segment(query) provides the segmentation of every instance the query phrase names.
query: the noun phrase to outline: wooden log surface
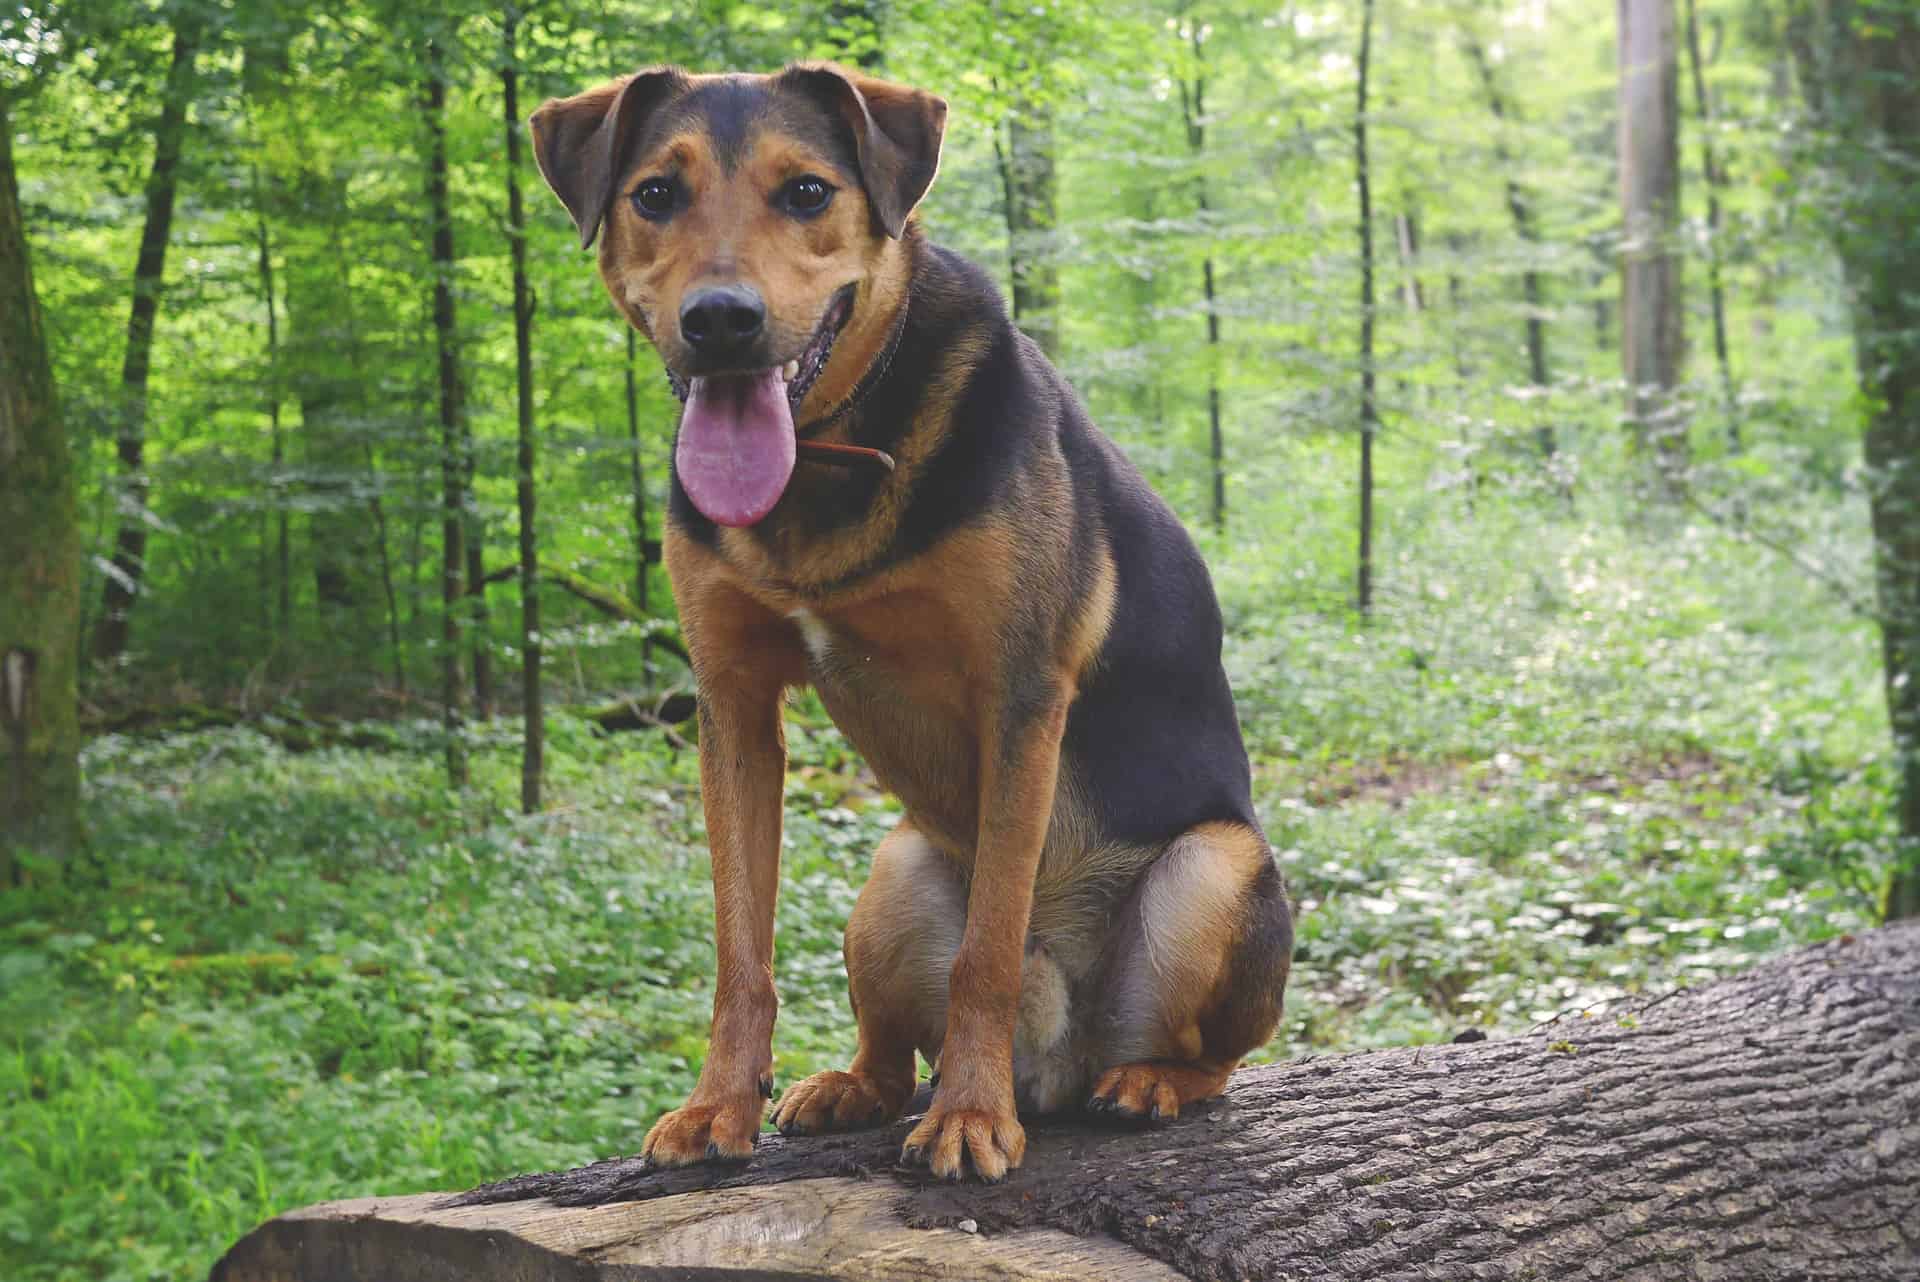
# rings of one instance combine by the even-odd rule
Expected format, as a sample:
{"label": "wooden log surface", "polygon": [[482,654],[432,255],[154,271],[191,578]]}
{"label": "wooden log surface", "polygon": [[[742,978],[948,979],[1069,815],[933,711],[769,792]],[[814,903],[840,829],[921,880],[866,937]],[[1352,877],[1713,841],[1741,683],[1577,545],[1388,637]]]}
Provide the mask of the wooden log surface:
{"label": "wooden log surface", "polygon": [[806,1140],[764,1135],[752,1162],[653,1172],[633,1158],[507,1180],[466,1193],[333,1202],[279,1217],[244,1237],[212,1271],[216,1282],[348,1282],[359,1279],[1175,1278],[1920,1279],[1920,923],[1819,944],[1707,987],[1563,1019],[1514,1039],[1300,1059],[1238,1073],[1226,1097],[1160,1129],[1131,1129],[1079,1119],[1030,1121],[1026,1162],[1001,1185],[945,1184],[897,1162],[908,1121],[874,1131]]}

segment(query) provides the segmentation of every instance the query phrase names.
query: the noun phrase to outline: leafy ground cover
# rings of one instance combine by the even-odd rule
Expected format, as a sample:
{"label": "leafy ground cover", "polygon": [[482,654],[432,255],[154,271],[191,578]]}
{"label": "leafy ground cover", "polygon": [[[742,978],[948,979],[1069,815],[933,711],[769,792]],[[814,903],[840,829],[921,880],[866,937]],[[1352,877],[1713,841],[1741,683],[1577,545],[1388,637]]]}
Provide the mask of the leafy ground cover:
{"label": "leafy ground cover", "polygon": [[[518,817],[511,726],[478,747],[474,790],[449,797],[425,727],[395,734],[396,750],[290,753],[247,729],[95,741],[86,756],[94,853],[0,900],[0,1277],[149,1279],[201,1275],[225,1244],[271,1213],[321,1198],[439,1188],[635,1150],[650,1120],[690,1086],[701,1056],[710,994],[710,905],[693,754],[655,735],[603,736],[562,717],[552,724],[550,810]],[[1471,538],[1437,524],[1371,625],[1305,607],[1274,588],[1298,550],[1246,544],[1216,558],[1262,813],[1303,911],[1286,1021],[1265,1058],[1517,1031],[1560,1011],[1610,1019],[1608,999],[1707,979],[1787,946],[1871,924],[1893,844],[1871,632],[1747,548],[1703,529],[1602,537],[1569,522],[1507,544],[1483,516]],[[795,705],[778,966],[783,1005],[775,1049],[780,1082],[841,1062],[853,1045],[838,944],[870,851],[897,813],[815,705]]]}

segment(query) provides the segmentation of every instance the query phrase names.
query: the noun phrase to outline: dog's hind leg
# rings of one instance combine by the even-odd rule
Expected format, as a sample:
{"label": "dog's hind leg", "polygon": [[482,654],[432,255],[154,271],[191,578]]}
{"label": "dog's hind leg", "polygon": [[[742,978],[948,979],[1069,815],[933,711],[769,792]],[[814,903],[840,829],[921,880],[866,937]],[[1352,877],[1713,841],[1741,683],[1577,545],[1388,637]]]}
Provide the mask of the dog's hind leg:
{"label": "dog's hind leg", "polygon": [[1172,1120],[1187,1104],[1219,1095],[1240,1058],[1266,1042],[1277,1026],[1292,949],[1291,914],[1282,882],[1265,840],[1255,830],[1235,822],[1197,826],[1174,841],[1144,875],[1123,908],[1106,958],[1106,1004],[1096,1062],[1101,1067],[1087,1104],[1091,1110],[1150,1120]]}
{"label": "dog's hind leg", "polygon": [[851,1001],[858,1024],[859,1049],[847,1071],[817,1073],[786,1090],[771,1118],[782,1134],[809,1134],[879,1125],[897,1118],[915,1089],[914,1052],[918,1048],[931,1062],[938,1056],[946,1028],[949,976],[965,929],[967,890],[955,865],[937,851],[905,820],[876,848],[870,876],[847,923],[844,949]]}

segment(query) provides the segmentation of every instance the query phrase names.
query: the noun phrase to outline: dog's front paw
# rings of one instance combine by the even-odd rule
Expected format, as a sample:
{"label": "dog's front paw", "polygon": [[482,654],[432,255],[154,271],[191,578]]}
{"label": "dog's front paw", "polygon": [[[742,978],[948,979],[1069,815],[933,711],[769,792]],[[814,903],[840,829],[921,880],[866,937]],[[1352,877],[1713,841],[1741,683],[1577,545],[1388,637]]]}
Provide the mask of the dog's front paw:
{"label": "dog's front paw", "polygon": [[663,1115],[649,1131],[643,1144],[642,1157],[659,1166],[678,1166],[709,1159],[744,1160],[751,1156],[762,1117],[763,1101],[757,1096],[748,1096],[717,1105],[690,1102]]}
{"label": "dog's front paw", "polygon": [[902,1158],[911,1163],[928,1166],[935,1176],[952,1180],[962,1179],[968,1167],[983,1180],[996,1183],[1021,1164],[1026,1144],[1024,1130],[1017,1119],[1010,1099],[1002,1108],[946,1108],[937,1099],[928,1113],[906,1138]]}
{"label": "dog's front paw", "polygon": [[897,1117],[911,1095],[912,1080],[893,1082],[869,1073],[827,1071],[810,1076],[787,1090],[774,1109],[771,1122],[784,1135],[806,1135],[879,1126]]}

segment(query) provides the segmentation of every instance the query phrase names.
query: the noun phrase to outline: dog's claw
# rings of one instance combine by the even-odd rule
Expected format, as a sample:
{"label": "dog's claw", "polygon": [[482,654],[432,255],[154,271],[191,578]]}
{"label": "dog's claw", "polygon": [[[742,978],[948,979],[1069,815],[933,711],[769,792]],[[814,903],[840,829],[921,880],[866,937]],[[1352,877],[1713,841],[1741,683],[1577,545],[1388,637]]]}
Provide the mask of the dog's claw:
{"label": "dog's claw", "polygon": [[774,1086],[774,1080],[770,1074],[761,1078],[758,1083],[761,1098],[771,1100],[773,1096]]}

